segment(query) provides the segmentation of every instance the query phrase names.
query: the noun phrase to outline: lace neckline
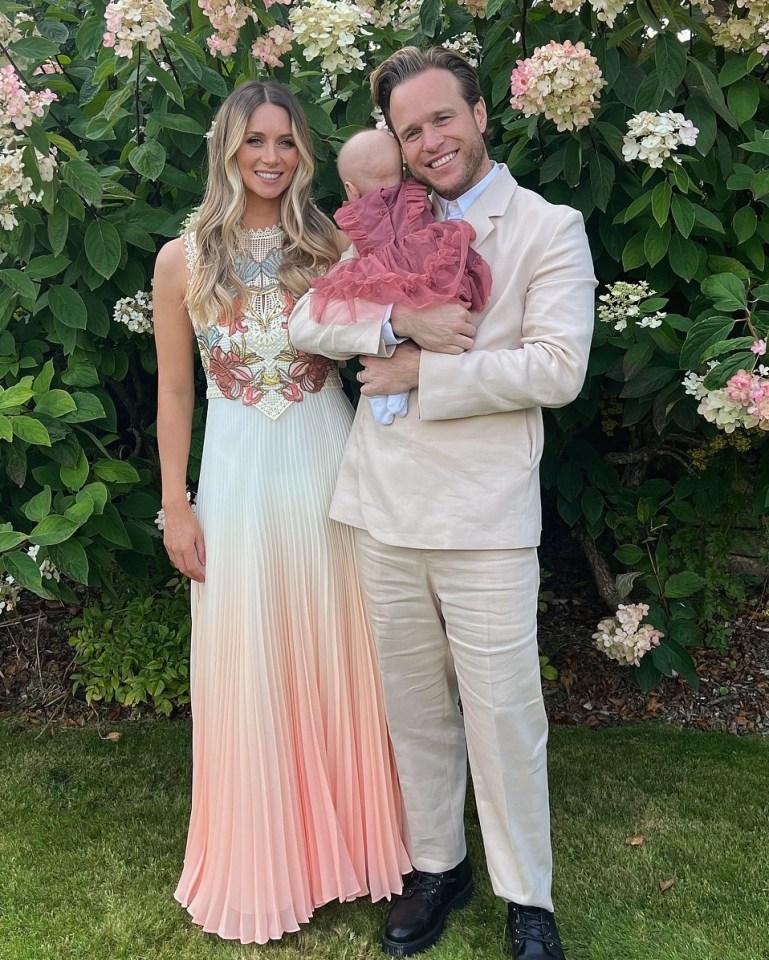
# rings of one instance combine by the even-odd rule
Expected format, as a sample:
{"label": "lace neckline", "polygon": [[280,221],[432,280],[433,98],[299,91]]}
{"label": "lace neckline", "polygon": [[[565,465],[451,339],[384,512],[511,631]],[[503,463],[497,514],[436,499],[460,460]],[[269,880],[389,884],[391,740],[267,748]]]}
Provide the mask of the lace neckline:
{"label": "lace neckline", "polygon": [[283,230],[281,224],[279,223],[272,226],[261,228],[249,228],[241,227],[240,229],[243,235],[248,238],[252,237],[256,238],[271,237],[282,234]]}

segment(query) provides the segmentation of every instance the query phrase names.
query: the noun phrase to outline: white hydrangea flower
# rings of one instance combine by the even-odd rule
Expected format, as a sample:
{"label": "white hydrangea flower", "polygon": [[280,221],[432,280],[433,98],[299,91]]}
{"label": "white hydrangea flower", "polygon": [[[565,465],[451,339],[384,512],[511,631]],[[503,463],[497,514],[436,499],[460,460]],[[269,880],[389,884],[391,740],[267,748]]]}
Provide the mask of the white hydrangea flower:
{"label": "white hydrangea flower", "polygon": [[[680,145],[695,146],[699,130],[681,114],[673,111],[661,112],[642,111],[628,121],[628,130],[623,139],[622,153],[626,161],[637,159],[647,163],[653,168],[661,167],[665,158],[670,157]],[[673,158],[679,163],[679,158]]]}
{"label": "white hydrangea flower", "polygon": [[[158,529],[161,533],[165,528],[165,513],[163,508],[161,507],[156,516],[154,522]],[[196,511],[196,504],[191,492],[188,490],[186,494],[188,501],[194,512]]]}
{"label": "white hydrangea flower", "polygon": [[42,562],[37,561],[40,548],[39,545],[33,545],[28,548],[27,553],[38,565],[40,570],[41,576],[45,579],[51,579],[59,583],[61,576],[59,571],[54,565],[49,558],[45,558]]}
{"label": "white hydrangea flower", "polygon": [[465,32],[450,40],[445,41],[441,46],[446,49],[456,52],[463,56],[472,67],[478,67],[480,60],[481,46],[476,35],[470,32]]}
{"label": "white hydrangea flower", "polygon": [[372,19],[369,11],[358,5],[347,0],[307,0],[307,2],[292,9],[289,16],[294,32],[294,38],[303,49],[306,60],[320,59],[323,71],[331,75],[364,69],[363,53],[356,45],[357,36],[367,37],[371,34],[362,27]]}
{"label": "white hydrangea flower", "polygon": [[614,617],[602,619],[597,626],[597,632],[592,635],[596,647],[608,656],[622,664],[639,666],[641,658],[650,650],[659,644],[664,634],[648,623],[642,624],[643,618],[649,614],[648,604],[640,604],[620,604]]}
{"label": "white hydrangea flower", "polygon": [[657,295],[645,280],[634,283],[619,281],[607,287],[607,293],[599,296],[598,318],[601,322],[610,323],[615,331],[622,332],[627,328],[629,320],[642,328],[655,328],[661,325],[667,314],[660,311],[647,315],[643,311],[644,301]]}
{"label": "white hydrangea flower", "polygon": [[151,334],[154,330],[152,313],[153,309],[152,294],[144,291],[138,291],[134,297],[126,297],[119,300],[115,305],[113,316],[114,321],[125,324],[131,332],[142,334]]}
{"label": "white hydrangea flower", "polygon": [[11,575],[6,575],[4,579],[0,581],[0,614],[5,613],[10,613],[16,608],[20,590],[19,586]]}

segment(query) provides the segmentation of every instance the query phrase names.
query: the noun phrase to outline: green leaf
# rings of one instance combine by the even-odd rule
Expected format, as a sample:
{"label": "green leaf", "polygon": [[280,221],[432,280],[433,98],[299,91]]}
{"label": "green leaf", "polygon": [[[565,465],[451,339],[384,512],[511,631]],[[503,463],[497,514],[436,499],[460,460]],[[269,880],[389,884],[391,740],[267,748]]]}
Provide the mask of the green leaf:
{"label": "green leaf", "polygon": [[742,244],[753,236],[757,228],[758,220],[756,213],[750,206],[745,206],[738,210],[735,214],[732,221],[732,227],[738,242]]}
{"label": "green leaf", "polygon": [[166,161],[166,152],[163,146],[156,140],[146,140],[143,144],[131,150],[128,157],[129,162],[140,175],[149,180],[156,180],[165,167]]}
{"label": "green leaf", "polygon": [[42,588],[40,570],[34,559],[25,552],[15,551],[3,555],[2,560],[6,570],[21,586],[38,594]]}
{"label": "green leaf", "polygon": [[47,229],[49,242],[54,255],[58,256],[65,247],[69,228],[69,216],[62,206],[55,206],[52,214],[48,218]]}
{"label": "green leaf", "polygon": [[692,97],[687,100],[684,109],[685,117],[692,121],[699,131],[696,142],[695,148],[701,156],[708,156],[717,137],[717,124],[716,117],[712,109],[701,99],[697,97]]}
{"label": "green leaf", "polygon": [[79,525],[70,519],[59,515],[53,514],[44,518],[34,527],[29,536],[30,542],[44,546],[60,543],[69,538]]}
{"label": "green leaf", "polygon": [[202,136],[206,132],[198,121],[189,116],[182,114],[177,114],[156,112],[148,115],[147,120],[157,124],[163,128],[174,131]]}
{"label": "green leaf", "polygon": [[621,546],[615,551],[614,555],[617,560],[625,565],[633,567],[637,566],[646,556],[643,550],[635,544],[626,544]]}
{"label": "green leaf", "polygon": [[109,499],[109,494],[105,485],[100,482],[96,481],[88,484],[79,491],[76,497],[76,502],[82,502],[87,499],[92,505],[94,513],[98,515],[102,513]]}
{"label": "green leaf", "polygon": [[49,514],[52,501],[52,494],[51,487],[46,485],[41,491],[30,499],[23,507],[23,511],[28,520],[35,522],[40,521]]}
{"label": "green leaf", "polygon": [[616,218],[616,222],[628,223],[634,219],[650,205],[652,196],[652,191],[643,194],[637,198]]}
{"label": "green leaf", "polygon": [[735,56],[733,55],[728,57],[720,71],[718,79],[720,86],[724,88],[746,76],[750,71],[748,64],[748,58],[745,56]]}
{"label": "green leaf", "polygon": [[25,272],[27,277],[31,279],[46,279],[61,273],[71,262],[67,257],[48,255],[44,255],[33,258],[28,264]]}
{"label": "green leaf", "polygon": [[764,138],[749,142],[740,144],[741,148],[751,152],[769,156],[769,137],[764,137]]}
{"label": "green leaf", "polygon": [[0,269],[0,281],[25,299],[35,302],[36,294],[36,290],[34,285],[27,275],[18,269],[10,268]]}
{"label": "green leaf", "polygon": [[694,205],[685,197],[678,194],[672,197],[671,205],[674,222],[679,233],[685,238],[689,237],[695,222],[695,216]]}
{"label": "green leaf", "polygon": [[10,420],[7,416],[0,414],[0,439],[9,442],[11,442],[13,438],[13,433]]}
{"label": "green leaf", "polygon": [[669,367],[647,367],[634,379],[626,383],[620,393],[620,397],[624,399],[645,397],[653,395],[672,380],[678,373]]}
{"label": "green leaf", "polygon": [[39,446],[51,446],[51,439],[47,429],[39,420],[23,415],[17,415],[10,418],[13,432],[20,439],[28,443]]}
{"label": "green leaf", "polygon": [[122,246],[119,234],[114,225],[106,220],[99,219],[91,222],[88,227],[85,236],[85,252],[91,266],[102,276],[106,278],[111,277],[119,266],[122,252]]}
{"label": "green leaf", "polygon": [[754,117],[758,107],[760,95],[758,85],[749,81],[739,81],[729,88],[727,96],[727,104],[737,120],[742,125]]}
{"label": "green leaf", "polygon": [[138,473],[132,465],[123,461],[115,460],[99,460],[94,463],[93,468],[95,475],[108,482],[119,483],[133,483],[138,482],[140,478]]}
{"label": "green leaf", "polygon": [[100,400],[92,394],[76,391],[71,395],[76,405],[76,410],[61,417],[64,421],[70,423],[80,423],[103,418],[105,415],[104,409]]}
{"label": "green leaf", "polygon": [[707,373],[703,384],[707,390],[721,389],[733,375],[742,370],[751,371],[755,365],[756,357],[752,353],[740,352],[721,362]]}
{"label": "green leaf", "polygon": [[697,367],[702,361],[702,355],[712,344],[726,339],[734,326],[734,320],[720,316],[716,316],[697,321],[693,327],[688,332],[680,354],[680,369],[687,370]]}
{"label": "green leaf", "polygon": [[184,98],[180,87],[172,75],[158,64],[153,61],[149,61],[146,68],[148,75],[152,76],[174,102],[180,107],[184,107]]}
{"label": "green leaf", "polygon": [[568,462],[563,465],[559,471],[557,479],[557,484],[559,492],[569,501],[575,501],[583,489],[584,481],[582,472],[576,464]]}
{"label": "green leaf", "polygon": [[[657,184],[652,193],[652,212],[657,224],[661,227],[666,223],[670,209],[672,193],[672,189],[669,182],[666,180]],[[677,195],[675,199],[679,200],[684,199]]]}
{"label": "green leaf", "polygon": [[35,413],[55,418],[72,412],[76,410],[76,404],[71,395],[64,390],[54,389],[44,394],[35,406]]}
{"label": "green leaf", "polygon": [[59,44],[43,37],[28,36],[16,41],[12,46],[14,56],[33,61],[41,61],[50,59],[56,56],[60,50]]}
{"label": "green leaf", "polygon": [[78,540],[70,539],[57,545],[51,547],[48,552],[51,561],[62,573],[72,580],[85,585],[88,585],[89,564],[85,549]]}
{"label": "green leaf", "polygon": [[727,340],[718,341],[706,349],[701,356],[701,362],[705,362],[715,357],[741,350],[749,349],[754,344],[754,337],[750,336],[745,336]]}
{"label": "green leaf", "polygon": [[640,342],[634,343],[628,350],[623,359],[623,372],[626,381],[634,379],[648,363],[654,353],[654,344],[647,340]]}
{"label": "green leaf", "polygon": [[63,285],[58,285],[50,288],[49,293],[49,306],[56,319],[66,326],[76,329],[86,329],[87,323],[87,312],[84,301],[78,292],[71,288]]}
{"label": "green leaf", "polygon": [[19,407],[31,399],[34,394],[34,390],[29,384],[31,378],[26,378],[27,382],[18,383],[11,386],[4,390],[0,386],[0,410],[10,410]]}
{"label": "green leaf", "polygon": [[640,267],[646,263],[646,255],[644,251],[645,235],[640,232],[631,237],[625,246],[622,253],[622,260],[623,268],[627,271]]}
{"label": "green leaf", "polygon": [[426,37],[434,37],[436,32],[440,17],[442,4],[440,0],[423,0],[419,10],[419,18],[422,31]]}
{"label": "green leaf", "polygon": [[102,181],[97,171],[86,161],[79,159],[66,161],[60,168],[61,175],[65,182],[91,205],[99,205],[102,195]]}
{"label": "green leaf", "polygon": [[602,154],[596,153],[590,161],[590,179],[594,202],[597,208],[602,211],[606,210],[610,199],[616,175],[614,165],[610,159]]}
{"label": "green leaf", "polygon": [[737,277],[728,273],[720,273],[704,280],[701,286],[703,294],[714,302],[715,309],[727,312],[746,311],[747,299],[745,285]]}
{"label": "green leaf", "polygon": [[86,482],[89,472],[89,467],[87,459],[82,449],[79,453],[77,464],[73,467],[62,465],[60,468],[60,476],[63,483],[71,490],[79,490]]}
{"label": "green leaf", "polygon": [[699,205],[694,205],[695,221],[707,229],[722,234],[725,232],[721,222],[717,219],[713,213]]}
{"label": "green leaf", "polygon": [[671,236],[671,229],[669,223],[665,223],[664,226],[652,225],[648,230],[644,239],[644,254],[651,266],[657,265],[667,253]]}
{"label": "green leaf", "polygon": [[75,39],[75,44],[79,54],[85,60],[89,60],[100,49],[105,29],[104,21],[102,16],[90,16],[83,20],[78,30]]}
{"label": "green leaf", "polygon": [[225,81],[216,71],[204,66],[201,71],[200,84],[207,92],[211,93],[220,98],[224,98],[228,95],[229,90]]}
{"label": "green leaf", "polygon": [[769,191],[769,169],[765,169],[757,173],[752,177],[750,187],[755,199],[763,198]]}
{"label": "green leaf", "polygon": [[582,151],[580,143],[577,139],[572,137],[568,140],[565,152],[564,161],[564,177],[568,185],[575,188],[579,183],[581,178],[582,158]]}
{"label": "green leaf", "polygon": [[[2,529],[0,532],[0,554],[4,553],[14,548],[27,539],[27,534],[16,532],[11,529]],[[10,523],[2,526],[10,527]]]}
{"label": "green leaf", "polygon": [[687,62],[687,49],[685,43],[681,41],[674,34],[664,33],[657,36],[655,42],[655,60],[656,68],[662,88],[675,96],[685,75]]}
{"label": "green leaf", "polygon": [[602,496],[598,490],[593,486],[587,486],[583,492],[581,499],[581,505],[582,511],[589,524],[593,525],[599,521],[603,515],[604,505],[604,501]]}
{"label": "green leaf", "polygon": [[690,571],[686,571],[672,575],[666,580],[663,593],[666,599],[677,599],[689,597],[704,587],[705,581],[700,575]]}

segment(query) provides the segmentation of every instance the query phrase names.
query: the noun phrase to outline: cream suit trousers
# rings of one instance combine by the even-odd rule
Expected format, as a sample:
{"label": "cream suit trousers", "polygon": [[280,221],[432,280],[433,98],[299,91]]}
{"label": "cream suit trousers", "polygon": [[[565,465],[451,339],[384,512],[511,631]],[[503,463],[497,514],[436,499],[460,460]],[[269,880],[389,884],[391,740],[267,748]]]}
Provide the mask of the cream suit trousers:
{"label": "cream suit trousers", "polygon": [[542,697],[536,635],[536,621],[539,572],[536,548],[501,550],[422,550],[386,545],[355,529],[359,573],[379,651],[388,718],[404,800],[414,867],[434,873],[452,868],[465,857],[464,806],[468,755],[490,877],[495,893],[506,900],[552,910],[551,889],[552,868],[546,759],[547,724]]}

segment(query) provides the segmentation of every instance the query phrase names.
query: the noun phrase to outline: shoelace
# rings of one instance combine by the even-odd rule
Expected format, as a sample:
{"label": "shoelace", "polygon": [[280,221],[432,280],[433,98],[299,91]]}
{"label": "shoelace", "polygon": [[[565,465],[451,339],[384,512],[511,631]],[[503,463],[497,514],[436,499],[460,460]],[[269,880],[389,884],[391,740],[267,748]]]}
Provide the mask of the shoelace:
{"label": "shoelace", "polygon": [[437,894],[443,878],[443,874],[434,874],[415,871],[412,880],[403,896],[410,897],[419,892],[423,892],[429,898],[434,898]]}
{"label": "shoelace", "polygon": [[516,907],[516,940],[520,942],[524,939],[529,939],[543,944],[548,947],[555,946],[552,936],[552,932],[549,926],[547,914],[538,909],[528,909],[524,907]]}

